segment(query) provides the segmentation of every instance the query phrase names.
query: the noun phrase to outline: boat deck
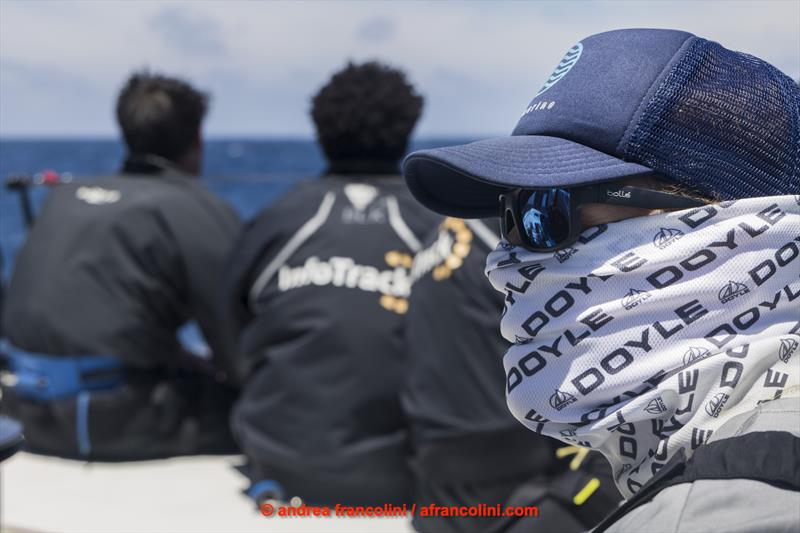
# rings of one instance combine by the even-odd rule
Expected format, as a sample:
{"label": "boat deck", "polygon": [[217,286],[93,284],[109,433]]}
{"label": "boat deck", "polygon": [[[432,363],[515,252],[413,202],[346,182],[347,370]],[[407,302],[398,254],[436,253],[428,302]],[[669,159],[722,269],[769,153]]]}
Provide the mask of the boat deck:
{"label": "boat deck", "polygon": [[252,501],[242,493],[248,482],[234,467],[242,462],[240,456],[207,456],[174,458],[165,460],[124,463],[88,463],[42,456],[21,452],[0,464],[0,531],[17,533],[48,532],[219,532],[226,531],[249,532],[306,532],[321,531],[412,532],[409,518],[283,517],[267,518],[261,515]]}

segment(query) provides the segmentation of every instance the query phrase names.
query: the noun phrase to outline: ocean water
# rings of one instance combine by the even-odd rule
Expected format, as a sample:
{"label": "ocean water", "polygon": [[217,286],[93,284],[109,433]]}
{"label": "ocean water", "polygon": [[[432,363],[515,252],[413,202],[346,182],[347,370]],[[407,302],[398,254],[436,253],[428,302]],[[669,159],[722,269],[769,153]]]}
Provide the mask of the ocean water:
{"label": "ocean water", "polygon": [[[250,218],[299,180],[314,179],[326,168],[323,155],[315,142],[304,140],[246,140],[228,139],[206,141],[204,159],[204,181],[210,189],[231,203],[244,218]],[[0,178],[4,183],[11,174],[33,174],[46,170],[72,174],[74,180],[87,181],[116,172],[124,155],[124,149],[120,142],[113,140],[18,140],[0,139]],[[3,187],[0,191],[0,243],[6,280],[10,274],[16,252],[24,241],[26,231],[18,194]],[[469,139],[418,140],[410,145],[411,150],[469,142]],[[31,197],[35,213],[47,195],[47,188],[40,186],[31,189]]]}

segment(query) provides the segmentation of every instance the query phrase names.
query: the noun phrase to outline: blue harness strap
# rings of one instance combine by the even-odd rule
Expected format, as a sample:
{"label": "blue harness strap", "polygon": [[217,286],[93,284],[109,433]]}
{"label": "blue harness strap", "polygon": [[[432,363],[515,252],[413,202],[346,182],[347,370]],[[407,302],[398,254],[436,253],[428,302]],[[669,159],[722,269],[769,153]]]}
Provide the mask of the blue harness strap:
{"label": "blue harness strap", "polygon": [[22,424],[18,421],[0,414],[0,462],[10,457],[20,449],[24,441]]}
{"label": "blue harness strap", "polygon": [[29,399],[46,402],[61,398],[75,396],[84,391],[92,391],[112,388],[122,383],[122,364],[118,358],[110,356],[56,356],[26,352],[12,347],[8,356],[10,371],[16,378],[14,389],[16,394]]}
{"label": "blue harness strap", "polygon": [[30,400],[45,403],[60,399],[76,397],[75,427],[78,450],[82,456],[88,456],[91,451],[89,424],[90,401],[92,392],[114,388],[123,382],[123,366],[118,358],[110,356],[57,356],[27,352],[11,346],[7,355],[10,370],[15,379],[12,386],[15,394]]}
{"label": "blue harness strap", "polygon": [[78,395],[76,402],[76,434],[79,452],[83,456],[88,456],[91,450],[91,444],[89,432],[89,410],[91,393],[88,391],[81,391]]}

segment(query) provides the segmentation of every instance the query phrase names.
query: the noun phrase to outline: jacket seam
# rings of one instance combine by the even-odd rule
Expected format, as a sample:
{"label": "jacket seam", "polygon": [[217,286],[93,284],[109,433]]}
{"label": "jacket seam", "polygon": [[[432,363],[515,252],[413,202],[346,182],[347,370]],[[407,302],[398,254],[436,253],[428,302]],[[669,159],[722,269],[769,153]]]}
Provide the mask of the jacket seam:
{"label": "jacket seam", "polygon": [[683,504],[679,513],[678,514],[673,533],[677,533],[681,531],[681,526],[683,517],[689,502],[692,491],[695,489],[695,482],[689,482],[689,489],[686,494]]}

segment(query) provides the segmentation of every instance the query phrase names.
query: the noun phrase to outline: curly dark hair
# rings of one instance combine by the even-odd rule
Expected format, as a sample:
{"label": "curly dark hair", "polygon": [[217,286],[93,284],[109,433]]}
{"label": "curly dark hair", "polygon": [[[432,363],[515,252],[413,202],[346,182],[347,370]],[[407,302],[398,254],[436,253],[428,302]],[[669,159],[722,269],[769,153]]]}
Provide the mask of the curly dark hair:
{"label": "curly dark hair", "polygon": [[199,136],[201,125],[208,107],[208,95],[195,89],[189,84],[181,80],[151,73],[145,70],[131,75],[120,92],[117,100],[116,111],[117,119],[130,153],[143,154],[154,154],[174,161],[186,153]]}
{"label": "curly dark hair", "polygon": [[375,61],[371,61],[358,65],[350,62],[345,68],[334,74],[330,80],[312,99],[311,115],[316,127],[318,139],[329,161],[337,161],[355,159],[372,159],[396,161],[405,153],[410,135],[421,113],[424,100],[407,80],[404,72]]}

